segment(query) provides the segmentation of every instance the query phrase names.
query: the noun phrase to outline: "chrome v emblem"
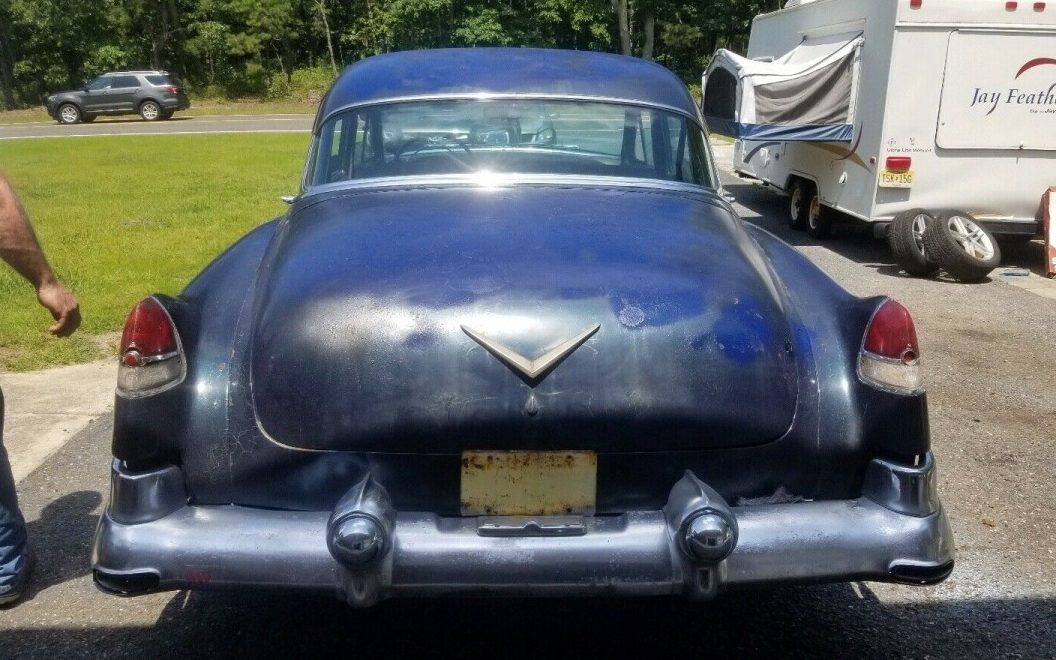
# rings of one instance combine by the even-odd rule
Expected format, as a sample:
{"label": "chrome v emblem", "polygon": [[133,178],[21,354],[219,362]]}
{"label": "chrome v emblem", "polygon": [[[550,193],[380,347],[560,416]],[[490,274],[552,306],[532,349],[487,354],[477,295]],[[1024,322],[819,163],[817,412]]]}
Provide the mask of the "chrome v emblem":
{"label": "chrome v emblem", "polygon": [[528,359],[504,345],[492,339],[486,337],[464,325],[460,327],[466,334],[517,373],[529,381],[535,381],[552,369],[600,329],[600,324],[596,323],[542,355],[534,359]]}

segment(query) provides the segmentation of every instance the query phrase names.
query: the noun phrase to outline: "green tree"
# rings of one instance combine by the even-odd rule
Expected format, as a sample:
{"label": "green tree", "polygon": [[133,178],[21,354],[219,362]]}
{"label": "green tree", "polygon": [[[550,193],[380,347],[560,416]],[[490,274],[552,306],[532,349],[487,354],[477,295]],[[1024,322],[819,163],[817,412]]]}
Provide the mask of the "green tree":
{"label": "green tree", "polygon": [[295,3],[285,0],[230,0],[227,8],[235,22],[228,37],[228,49],[231,54],[246,56],[255,59],[261,64],[273,54],[281,72],[290,80],[292,72],[290,66],[292,62],[291,42],[298,38],[295,21]]}
{"label": "green tree", "polygon": [[205,61],[209,86],[217,83],[217,68],[223,65],[226,60],[226,47],[230,33],[228,26],[218,21],[208,20],[192,24],[190,31],[192,35],[187,41],[185,45],[187,52],[198,56]]}
{"label": "green tree", "polygon": [[192,86],[205,85],[232,95],[293,93],[294,88],[313,89],[345,63],[393,50],[457,46],[531,46],[615,51],[657,60],[691,82],[695,82],[716,47],[744,50],[753,16],[777,8],[782,0],[715,0],[706,3],[671,0],[62,0],[0,0],[0,102],[7,107],[38,102],[43,93],[78,84],[103,69],[150,66],[174,71]]}
{"label": "green tree", "polygon": [[130,57],[128,52],[119,46],[109,45],[104,45],[95,49],[85,64],[85,68],[90,71],[100,72],[102,71],[123,69],[129,66],[130,62]]}

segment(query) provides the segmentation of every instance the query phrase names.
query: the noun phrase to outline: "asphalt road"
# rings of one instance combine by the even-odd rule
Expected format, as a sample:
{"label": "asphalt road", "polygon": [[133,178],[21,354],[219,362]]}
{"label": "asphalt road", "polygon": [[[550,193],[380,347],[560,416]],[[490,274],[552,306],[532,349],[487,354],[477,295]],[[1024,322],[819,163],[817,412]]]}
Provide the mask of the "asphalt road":
{"label": "asphalt road", "polygon": [[[110,422],[104,418],[90,425],[19,485],[39,563],[30,598],[16,609],[0,612],[0,657],[266,655],[334,653],[392,657],[746,657],[1056,657],[1056,511],[1053,506],[1056,466],[1056,364],[1051,335],[1056,326],[1056,302],[1007,284],[999,274],[986,283],[975,285],[901,277],[882,244],[863,232],[844,232],[823,245],[784,228],[783,200],[753,186],[731,185],[745,219],[785,237],[851,291],[859,295],[888,294],[904,302],[915,314],[928,381],[934,447],[940,472],[940,490],[954,528],[959,561],[951,579],[936,587],[919,588],[873,583],[826,585],[732,593],[712,603],[691,603],[675,598],[632,600],[498,600],[389,601],[369,610],[351,610],[334,599],[259,593],[166,593],[125,600],[103,595],[92,588],[88,564],[89,543],[106,495]],[[1013,249],[1013,259],[1040,260],[1040,244]]]}
{"label": "asphalt road", "polygon": [[146,122],[136,116],[107,118],[101,118],[91,123],[65,125],[54,122],[31,122],[7,124],[0,124],[0,140],[25,138],[105,136],[124,135],[159,135],[179,133],[189,134],[202,133],[279,132],[308,132],[311,128],[315,116],[306,114],[238,115],[197,115],[180,113],[168,120]]}

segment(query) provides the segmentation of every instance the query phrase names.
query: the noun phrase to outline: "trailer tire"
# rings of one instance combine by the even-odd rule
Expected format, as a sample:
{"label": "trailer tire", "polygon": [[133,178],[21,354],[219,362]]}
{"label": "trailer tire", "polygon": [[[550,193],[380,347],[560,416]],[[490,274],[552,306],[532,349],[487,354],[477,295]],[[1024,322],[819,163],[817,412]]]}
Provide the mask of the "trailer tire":
{"label": "trailer tire", "polygon": [[806,220],[809,209],[810,197],[812,192],[813,186],[810,182],[796,178],[793,182],[790,188],[788,215],[788,223],[790,228],[794,230],[803,230],[806,226]]}
{"label": "trailer tire", "polygon": [[808,211],[806,217],[806,225],[807,233],[812,237],[818,240],[825,240],[831,236],[831,221],[828,209],[823,206],[820,199],[820,192],[816,186],[808,183],[810,195],[809,196]]}
{"label": "trailer tire", "polygon": [[925,251],[951,276],[958,280],[971,283],[983,281],[991,271],[1000,264],[1001,254],[998,244],[991,233],[969,214],[961,211],[953,211],[940,214],[928,226],[924,234]]}
{"label": "trailer tire", "polygon": [[895,217],[888,230],[888,244],[897,264],[908,274],[914,276],[930,276],[939,270],[939,265],[927,252],[923,238],[927,227],[934,221],[934,217],[924,209],[915,208],[901,213]]}

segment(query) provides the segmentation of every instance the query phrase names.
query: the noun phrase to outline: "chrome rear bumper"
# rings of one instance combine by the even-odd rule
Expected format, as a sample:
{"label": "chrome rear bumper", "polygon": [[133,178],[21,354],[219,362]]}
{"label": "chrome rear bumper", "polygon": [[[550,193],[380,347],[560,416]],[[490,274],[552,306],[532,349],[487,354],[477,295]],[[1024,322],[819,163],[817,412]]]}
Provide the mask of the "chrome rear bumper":
{"label": "chrome rear bumper", "polygon": [[[232,506],[187,506],[181,471],[174,467],[132,475],[115,462],[110,506],[100,522],[92,554],[95,580],[104,591],[129,595],[160,589],[260,586],[329,591],[357,606],[396,596],[429,596],[456,593],[539,595],[647,595],[680,594],[701,599],[716,595],[722,588],[792,582],[844,581],[861,579],[929,583],[940,581],[953,569],[953,542],[948,522],[936,496],[931,456],[922,466],[910,467],[876,460],[870,465],[861,499],[729,507],[690,473],[677,483],[665,509],[585,518],[555,526],[527,524],[517,529],[476,518],[447,518],[428,513],[397,512],[389,508],[384,490],[368,479],[352,490],[333,512],[287,512]],[[688,522],[705,509],[730,517],[735,536],[728,556],[717,561],[694,560],[681,538]],[[353,557],[334,547],[339,523],[351,517],[376,525],[377,537],[357,537]]]}

